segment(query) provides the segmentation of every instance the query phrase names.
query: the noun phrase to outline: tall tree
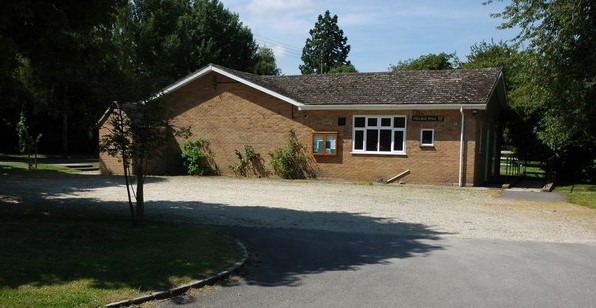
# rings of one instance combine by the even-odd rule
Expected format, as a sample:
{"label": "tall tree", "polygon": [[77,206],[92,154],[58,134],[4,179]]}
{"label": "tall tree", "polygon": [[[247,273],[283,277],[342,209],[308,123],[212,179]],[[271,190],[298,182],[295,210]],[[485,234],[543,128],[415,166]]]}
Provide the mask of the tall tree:
{"label": "tall tree", "polygon": [[541,115],[536,131],[541,141],[553,151],[558,176],[564,178],[588,177],[592,179],[596,178],[596,160],[593,155],[596,151],[596,68],[596,8],[592,0],[517,0],[506,6],[503,12],[493,16],[505,20],[501,28],[522,28],[516,40],[519,46],[527,46],[529,56],[527,60],[528,73],[524,80],[528,86],[527,97],[539,106]]}
{"label": "tall tree", "polygon": [[302,74],[318,74],[327,73],[333,68],[339,66],[348,65],[352,64],[347,59],[350,49],[350,45],[347,45],[347,37],[344,36],[344,32],[339,28],[337,15],[332,16],[328,10],[323,15],[319,15],[313,29],[309,31],[311,37],[307,39],[302,52],[302,58],[303,64],[299,66]]}
{"label": "tall tree", "polygon": [[421,56],[416,59],[411,59],[404,61],[399,61],[397,65],[390,65],[389,69],[390,71],[409,70],[444,70],[453,69],[457,68],[459,64],[459,60],[455,53],[447,54],[443,52],[439,54],[430,54]]}
{"label": "tall tree", "polygon": [[0,86],[0,93],[11,105],[0,111],[8,113],[2,118],[11,118],[10,114],[17,114],[22,107],[16,105],[35,105],[31,109],[37,112],[30,119],[34,122],[41,120],[41,124],[49,128],[62,126],[62,135],[63,151],[68,152],[68,128],[73,125],[67,120],[75,108],[92,106],[96,103],[88,98],[85,84],[89,83],[89,71],[95,69],[97,49],[91,45],[98,43],[91,38],[95,33],[111,23],[117,7],[125,1],[119,0],[102,1],[96,0],[83,2],[77,1],[57,1],[40,0],[22,1],[16,0],[5,4],[0,14],[0,43],[3,47],[1,65],[8,70],[3,72],[3,81],[8,81]]}
{"label": "tall tree", "polygon": [[535,129],[540,115],[539,110],[532,101],[528,101],[526,95],[527,89],[524,80],[527,71],[525,67],[527,52],[519,51],[515,47],[503,42],[492,42],[488,43],[483,41],[472,46],[466,62],[460,64],[462,69],[499,67],[503,71],[508,104],[504,117],[504,141],[515,148],[517,154],[524,160],[546,161],[551,154],[549,150],[538,140]]}
{"label": "tall tree", "polygon": [[277,66],[275,57],[274,53],[272,49],[266,46],[259,48],[256,54],[257,60],[256,64],[255,64],[253,72],[259,75],[281,75],[281,70]]}
{"label": "tall tree", "polygon": [[[133,88],[137,89],[136,99],[145,99],[163,87],[209,63],[213,63],[243,71],[252,72],[257,60],[257,45],[250,30],[240,22],[238,15],[229,11],[217,0],[197,0],[193,1],[183,0],[136,0],[129,2],[128,7],[119,14],[119,23],[115,29],[116,41],[121,45],[117,48],[124,53],[119,55],[120,67],[123,68],[129,81],[135,84]],[[124,93],[124,97],[131,94]]]}

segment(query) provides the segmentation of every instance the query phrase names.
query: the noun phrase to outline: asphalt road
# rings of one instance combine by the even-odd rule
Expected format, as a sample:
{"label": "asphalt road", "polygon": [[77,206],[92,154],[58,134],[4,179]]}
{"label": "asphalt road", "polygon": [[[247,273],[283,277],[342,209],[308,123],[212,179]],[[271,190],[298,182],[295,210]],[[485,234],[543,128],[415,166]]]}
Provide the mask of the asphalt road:
{"label": "asphalt road", "polygon": [[568,244],[451,238],[419,237],[402,237],[383,234],[357,234],[320,231],[268,229],[264,228],[228,228],[229,232],[245,242],[255,254],[258,262],[246,277],[230,281],[207,292],[192,292],[188,295],[157,302],[157,307],[596,307],[596,244]]}

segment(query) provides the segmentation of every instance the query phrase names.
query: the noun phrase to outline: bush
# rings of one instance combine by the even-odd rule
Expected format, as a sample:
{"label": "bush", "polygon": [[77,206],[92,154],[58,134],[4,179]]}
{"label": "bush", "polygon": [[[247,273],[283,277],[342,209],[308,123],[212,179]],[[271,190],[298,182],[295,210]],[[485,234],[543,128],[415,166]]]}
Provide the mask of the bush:
{"label": "bush", "polygon": [[244,157],[241,152],[235,149],[235,153],[239,161],[238,163],[229,166],[237,176],[240,175],[246,177],[251,173],[259,177],[263,176],[267,176],[267,172],[264,167],[261,160],[260,154],[256,153],[252,147],[248,145],[244,145]]}
{"label": "bush", "polygon": [[316,174],[311,165],[311,161],[310,156],[306,153],[306,148],[297,138],[294,131],[290,130],[287,135],[287,145],[284,147],[277,147],[272,154],[270,152],[271,159],[270,164],[275,174],[285,179],[296,179],[315,178]]}
{"label": "bush", "polygon": [[219,175],[219,170],[216,164],[213,156],[209,148],[209,144],[207,140],[203,138],[192,141],[188,140],[184,142],[182,155],[184,167],[186,168],[188,174],[201,176],[206,175]]}

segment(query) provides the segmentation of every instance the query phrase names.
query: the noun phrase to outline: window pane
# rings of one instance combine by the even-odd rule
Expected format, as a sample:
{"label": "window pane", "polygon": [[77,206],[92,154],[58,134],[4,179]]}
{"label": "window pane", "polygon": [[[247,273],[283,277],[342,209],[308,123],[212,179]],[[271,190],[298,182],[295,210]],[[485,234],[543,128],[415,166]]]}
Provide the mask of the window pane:
{"label": "window pane", "polygon": [[393,150],[396,151],[403,151],[404,149],[403,140],[404,142],[404,132],[402,131],[394,131],[394,145]]}
{"label": "window pane", "polygon": [[365,148],[363,147],[364,141],[364,131],[360,130],[356,130],[358,131],[355,131],[354,142],[354,150],[362,150]]}
{"label": "window pane", "polygon": [[366,141],[366,151],[377,151],[378,137],[378,130],[374,129],[370,130],[367,130]]}
{"label": "window pane", "polygon": [[368,122],[367,125],[370,126],[377,126],[378,120],[377,118],[368,118]]}
{"label": "window pane", "polygon": [[391,150],[391,130],[380,130],[380,132],[379,151],[385,151],[390,152]]}
{"label": "window pane", "polygon": [[421,142],[424,146],[424,144],[430,145],[433,144],[433,131],[431,130],[422,130],[422,138]]}
{"label": "window pane", "polygon": [[405,128],[405,118],[403,117],[394,117],[394,127],[397,128]]}
{"label": "window pane", "polygon": [[323,153],[323,136],[319,134],[317,134],[313,136],[313,153]]}
{"label": "window pane", "polygon": [[335,154],[336,152],[336,136],[334,135],[328,135],[326,141],[326,153],[329,154]]}
{"label": "window pane", "polygon": [[386,127],[390,127],[391,125],[391,118],[382,118],[381,121],[381,126]]}
{"label": "window pane", "polygon": [[365,118],[363,117],[358,117],[354,118],[354,127],[365,127]]}

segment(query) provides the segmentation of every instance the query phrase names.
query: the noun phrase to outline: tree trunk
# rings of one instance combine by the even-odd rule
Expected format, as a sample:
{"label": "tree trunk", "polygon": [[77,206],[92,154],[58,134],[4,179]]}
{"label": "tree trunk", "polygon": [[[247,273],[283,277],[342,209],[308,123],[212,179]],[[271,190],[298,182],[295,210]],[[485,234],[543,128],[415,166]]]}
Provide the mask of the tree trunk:
{"label": "tree trunk", "polygon": [[63,107],[62,114],[62,148],[63,156],[66,157],[68,156],[68,111],[69,107],[68,96],[68,85],[65,84],[64,87]]}
{"label": "tree trunk", "polygon": [[136,171],[137,190],[136,195],[136,221],[138,227],[142,227],[144,223],[144,170],[142,162],[138,162],[135,167]]}

